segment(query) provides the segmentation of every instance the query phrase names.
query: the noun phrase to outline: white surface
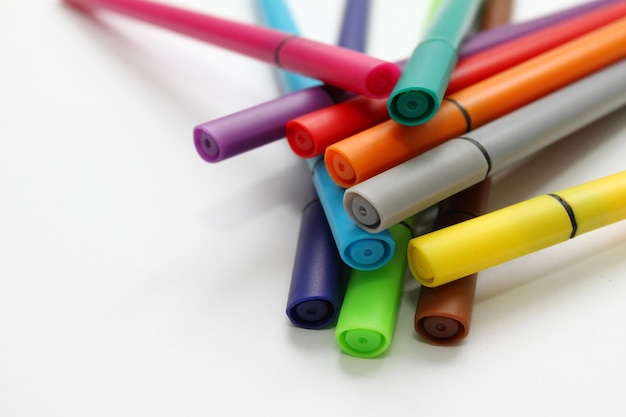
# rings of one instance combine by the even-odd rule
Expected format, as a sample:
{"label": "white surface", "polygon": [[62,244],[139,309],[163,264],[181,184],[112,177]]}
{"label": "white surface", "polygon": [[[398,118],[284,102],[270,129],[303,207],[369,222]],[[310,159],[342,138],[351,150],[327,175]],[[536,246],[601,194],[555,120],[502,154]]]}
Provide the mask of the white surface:
{"label": "white surface", "polygon": [[[333,330],[309,331],[292,327],[284,312],[302,206],[309,184],[305,166],[282,141],[212,166],[199,159],[190,135],[195,125],[278,96],[271,66],[106,12],[91,19],[55,1],[3,0],[0,4],[0,198],[0,416],[220,416],[233,415],[314,416],[585,415],[624,416],[623,395],[626,378],[626,226],[623,222],[480,273],[471,333],[461,345],[446,348],[427,345],[414,334],[412,319],[419,286],[408,278],[392,346],[382,358],[367,360],[346,356],[335,344]],[[494,180],[491,209],[625,169],[626,109],[565,139]],[[392,61],[411,52],[428,2],[376,0],[369,53]],[[335,42],[342,1],[289,2],[304,36]],[[248,0],[203,2],[170,0],[175,4],[244,21],[255,21]],[[522,21],[581,1],[517,0],[514,19]]]}

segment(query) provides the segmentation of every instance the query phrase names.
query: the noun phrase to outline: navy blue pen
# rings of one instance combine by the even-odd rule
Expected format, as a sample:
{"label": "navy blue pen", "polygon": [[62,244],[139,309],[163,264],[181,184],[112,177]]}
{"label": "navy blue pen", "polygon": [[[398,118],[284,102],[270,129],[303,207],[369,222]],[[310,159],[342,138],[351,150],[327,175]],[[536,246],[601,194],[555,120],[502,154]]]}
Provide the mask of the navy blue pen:
{"label": "navy blue pen", "polygon": [[299,234],[287,302],[286,314],[293,324],[299,327],[311,329],[317,329],[326,327],[335,320],[342,302],[348,273],[348,269],[342,261],[339,254],[315,188],[311,186],[307,202],[303,209]]}
{"label": "navy blue pen", "polygon": [[[327,217],[330,213],[324,209],[318,195],[319,187],[313,184],[303,211],[287,303],[286,314],[294,325],[304,328],[317,329],[328,327],[336,320],[345,292],[345,286],[350,269],[342,259]],[[348,0],[345,6],[339,41],[341,46],[361,51],[365,49],[365,29],[369,7],[369,0]],[[281,0],[260,0],[262,6],[277,1],[274,5],[279,4]],[[339,199],[335,205],[343,210]],[[310,167],[312,161],[307,161]]]}

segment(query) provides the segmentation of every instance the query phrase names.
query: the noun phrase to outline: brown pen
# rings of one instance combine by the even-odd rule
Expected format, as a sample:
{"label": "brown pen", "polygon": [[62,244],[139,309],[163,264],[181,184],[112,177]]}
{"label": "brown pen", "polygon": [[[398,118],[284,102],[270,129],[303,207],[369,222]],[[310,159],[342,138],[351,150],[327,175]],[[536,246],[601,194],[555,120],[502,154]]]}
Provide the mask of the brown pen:
{"label": "brown pen", "polygon": [[[417,303],[414,320],[415,331],[426,340],[434,344],[443,345],[449,345],[457,343],[466,337],[469,331],[474,302],[477,277],[477,273],[438,287],[421,287]],[[491,180],[487,179],[446,199],[440,204],[438,217],[435,224],[435,228],[442,228],[483,214],[486,210]],[[510,19],[513,1],[509,0],[486,0],[482,14],[481,31],[506,24]]]}

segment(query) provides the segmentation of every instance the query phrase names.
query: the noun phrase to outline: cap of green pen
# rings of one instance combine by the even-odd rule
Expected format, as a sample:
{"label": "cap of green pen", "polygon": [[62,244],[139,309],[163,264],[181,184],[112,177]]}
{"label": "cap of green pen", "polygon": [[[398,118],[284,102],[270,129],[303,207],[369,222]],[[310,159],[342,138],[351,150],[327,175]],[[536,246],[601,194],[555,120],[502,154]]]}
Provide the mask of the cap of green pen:
{"label": "cap of green pen", "polygon": [[387,107],[390,117],[397,122],[404,125],[413,126],[422,124],[429,120],[438,110],[448,85],[453,70],[458,60],[458,50],[464,37],[468,33],[477,13],[482,0],[443,0],[439,6],[428,26],[427,31],[407,62],[387,102]]}
{"label": "cap of green pen", "polygon": [[396,248],[392,259],[386,264],[378,269],[368,271],[360,270],[353,270],[350,276],[343,302],[336,325],[335,335],[337,343],[344,352],[353,356],[365,358],[372,358],[380,355],[386,351],[391,344],[407,266],[406,257],[406,248],[411,237],[415,218],[410,218],[403,222],[392,226],[389,230],[396,244]]}

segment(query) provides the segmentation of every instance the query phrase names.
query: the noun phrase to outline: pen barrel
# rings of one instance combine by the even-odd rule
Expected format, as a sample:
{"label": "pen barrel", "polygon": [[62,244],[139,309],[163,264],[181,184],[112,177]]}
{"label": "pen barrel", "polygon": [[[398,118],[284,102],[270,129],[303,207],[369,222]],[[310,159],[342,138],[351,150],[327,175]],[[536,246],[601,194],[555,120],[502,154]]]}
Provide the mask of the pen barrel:
{"label": "pen barrel", "polygon": [[284,69],[317,79],[339,88],[371,97],[380,98],[388,96],[400,75],[400,68],[395,64],[369,56],[359,52],[292,35],[288,33],[260,26],[247,24],[147,1],[131,0],[65,0],[71,4],[85,8],[99,7],[111,10],[206,42],[280,67]]}
{"label": "pen barrel", "polygon": [[308,201],[303,210],[288,298],[286,313],[293,324],[301,328],[318,329],[328,326],[336,317],[342,302],[344,285],[342,276],[343,266],[321,205],[315,191],[311,190]]}
{"label": "pen barrel", "polygon": [[87,8],[98,7],[110,10],[205,42],[266,62],[273,63],[275,59],[274,53],[283,40],[290,35],[281,31],[254,25],[245,24],[158,3],[138,0],[66,0],[68,3]]}
{"label": "pen barrel", "polygon": [[345,3],[341,25],[341,29],[339,37],[338,45],[358,51],[365,51],[366,47],[367,33],[367,25],[371,4],[371,0],[347,0]]}
{"label": "pen barrel", "polygon": [[337,343],[343,351],[353,356],[368,358],[379,356],[386,351],[391,344],[406,271],[406,245],[411,236],[411,229],[402,223],[389,229],[396,243],[396,247],[392,260],[377,270],[367,271],[352,271],[348,283],[341,310],[338,317],[335,333]]}
{"label": "pen barrel", "polygon": [[473,128],[481,126],[518,108],[626,57],[626,18],[623,17],[610,23],[574,39],[480,82],[447,97],[460,103],[471,118]]}
{"label": "pen barrel", "polygon": [[[273,29],[296,35],[298,35],[299,31],[286,3],[286,0],[257,0],[256,4],[260,18],[264,25]],[[281,91],[288,93],[315,86],[321,84],[318,80],[288,71],[278,69],[276,73]]]}
{"label": "pen barrel", "polygon": [[576,235],[588,232],[622,220],[626,219],[626,171],[566,189],[557,193],[555,193],[572,207],[573,213],[577,226]]}

